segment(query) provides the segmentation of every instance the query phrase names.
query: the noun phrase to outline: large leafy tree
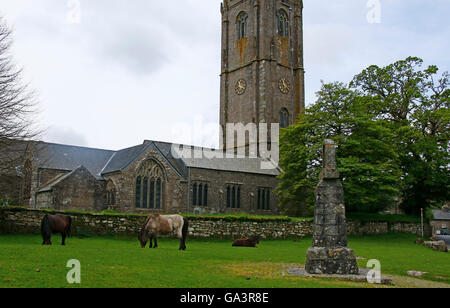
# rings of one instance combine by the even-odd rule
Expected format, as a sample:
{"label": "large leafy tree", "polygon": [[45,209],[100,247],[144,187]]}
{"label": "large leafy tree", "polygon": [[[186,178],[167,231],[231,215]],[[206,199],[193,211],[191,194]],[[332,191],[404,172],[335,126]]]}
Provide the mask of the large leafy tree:
{"label": "large leafy tree", "polygon": [[392,137],[392,133],[384,120],[374,120],[374,115],[369,113],[367,98],[352,90],[342,83],[322,84],[322,88],[318,93],[318,101],[301,116],[296,124],[281,132],[281,165],[285,172],[281,175],[281,179],[278,191],[282,208],[288,215],[311,215],[314,204],[314,189],[318,182],[321,169],[321,154],[323,140],[329,138],[334,139],[338,146],[338,166],[341,172],[346,198],[347,207],[349,211],[357,211],[362,210],[370,212],[380,211],[393,204],[398,193],[399,170],[395,151],[389,145],[389,141]]}
{"label": "large leafy tree", "polygon": [[385,67],[371,66],[355,77],[349,86],[342,83],[323,84],[316,102],[300,116],[296,124],[281,133],[281,166],[286,172],[282,174],[278,191],[282,208],[290,215],[301,215],[310,214],[314,203],[314,188],[319,178],[321,147],[324,139],[331,138],[338,143],[338,166],[341,171],[348,211],[377,212],[392,206],[400,199],[405,210],[414,214],[422,207],[427,207],[436,202],[448,200],[449,182],[448,162],[449,136],[449,101],[448,72],[438,76],[438,68],[433,65],[422,71],[423,60],[416,58],[408,58]]}
{"label": "large leafy tree", "polygon": [[386,119],[395,134],[391,142],[393,147],[398,152],[400,165],[402,169],[402,206],[406,212],[413,214],[419,213],[421,208],[426,208],[438,202],[443,202],[449,199],[449,167],[450,100],[449,77],[448,71],[440,75],[437,66],[432,66],[422,69],[423,60],[414,57],[410,57],[385,67],[371,66],[355,77],[351,84],[352,88],[371,98],[374,103],[370,107],[371,111],[379,118]]}

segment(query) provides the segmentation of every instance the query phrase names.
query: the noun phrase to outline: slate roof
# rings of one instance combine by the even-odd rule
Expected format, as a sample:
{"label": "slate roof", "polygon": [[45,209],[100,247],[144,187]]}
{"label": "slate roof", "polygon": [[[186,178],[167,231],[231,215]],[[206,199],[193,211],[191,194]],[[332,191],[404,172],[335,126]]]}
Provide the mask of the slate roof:
{"label": "slate roof", "polygon": [[123,170],[130,164],[147,149],[148,145],[143,144],[114,152],[109,161],[104,166],[104,167],[100,173],[105,174]]}
{"label": "slate roof", "polygon": [[172,155],[172,143],[146,140],[143,144],[116,151],[57,144],[40,142],[37,145],[36,160],[40,168],[52,169],[68,171],[72,171],[81,166],[86,167],[93,176],[100,180],[103,179],[103,175],[115,172],[123,171],[141,155],[147,151],[152,145],[156,148],[179,175],[186,178],[187,168],[197,168],[213,170],[250,173],[276,176],[280,174],[280,170],[276,168],[268,170],[261,169],[261,164],[264,160],[257,158],[214,159],[202,158],[198,159],[194,158],[177,158]]}
{"label": "slate roof", "polygon": [[209,158],[196,159],[194,158],[188,159],[182,158],[183,162],[189,167],[194,168],[206,169],[215,170],[236,172],[253,173],[261,174],[266,175],[276,176],[280,174],[279,170],[272,163],[273,169],[262,169],[261,164],[265,161],[259,158],[219,158],[207,159]]}
{"label": "slate roof", "polygon": [[49,182],[50,183],[44,184],[46,185],[37,192],[42,192],[51,191],[54,186],[59,183],[60,183],[71,176],[79,169],[83,168],[82,166],[78,166],[80,167],[74,169],[74,170],[69,173],[56,177],[54,180]]}
{"label": "slate roof", "polygon": [[436,220],[446,220],[450,221],[450,212],[445,212],[441,210],[434,210],[433,213],[433,219]]}
{"label": "slate roof", "polygon": [[111,157],[115,153],[114,151],[82,147],[49,143],[40,142],[36,144],[36,161],[39,168],[72,171],[82,165],[82,166],[86,167],[93,176],[98,179],[102,179],[101,172]]}

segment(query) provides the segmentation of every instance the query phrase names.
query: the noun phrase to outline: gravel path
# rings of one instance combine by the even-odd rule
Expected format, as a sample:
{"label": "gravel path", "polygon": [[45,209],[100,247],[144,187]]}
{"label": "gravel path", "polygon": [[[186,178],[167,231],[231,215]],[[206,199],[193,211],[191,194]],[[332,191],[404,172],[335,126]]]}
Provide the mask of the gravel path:
{"label": "gravel path", "polygon": [[361,284],[360,287],[402,288],[450,288],[450,285],[442,282],[436,282],[407,276],[387,275],[383,275],[381,285],[371,285],[367,284],[367,277],[368,269],[361,269],[360,275],[334,276],[336,275],[311,275],[306,272],[303,265],[297,264],[265,263],[257,263],[253,264],[233,264],[227,266],[227,270],[231,272],[236,272],[236,274],[241,275],[244,273],[250,277],[279,278],[290,276],[294,276],[315,279],[332,279],[338,281],[345,281],[349,283]]}
{"label": "gravel path", "polygon": [[419,279],[411,277],[401,276],[394,276],[388,275],[389,278],[391,278],[393,283],[395,287],[400,288],[450,288],[449,284],[442,283]]}

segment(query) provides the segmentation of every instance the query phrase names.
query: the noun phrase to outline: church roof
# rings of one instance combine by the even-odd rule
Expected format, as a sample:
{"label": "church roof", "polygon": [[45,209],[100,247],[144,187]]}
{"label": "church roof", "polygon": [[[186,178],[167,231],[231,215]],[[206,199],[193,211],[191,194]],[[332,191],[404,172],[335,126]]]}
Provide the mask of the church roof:
{"label": "church roof", "polygon": [[55,185],[56,185],[62,182],[66,179],[70,177],[78,171],[78,170],[85,169],[85,167],[83,166],[79,166],[72,171],[66,174],[59,175],[44,185],[44,187],[40,189],[39,189],[38,193],[43,192],[51,191]]}
{"label": "church roof", "polygon": [[72,171],[82,165],[86,167],[93,176],[98,179],[102,179],[101,171],[115,152],[114,151],[91,148],[42,142],[38,142],[35,147],[35,155],[37,166],[44,169],[50,169],[68,171]]}
{"label": "church roof", "polygon": [[185,163],[187,167],[194,168],[206,169],[222,171],[239,172],[261,174],[265,175],[278,176],[280,173],[278,168],[274,164],[270,163],[273,167],[273,169],[262,169],[261,164],[265,161],[260,158],[214,158],[210,159],[208,158],[194,159],[196,158],[187,159],[183,158],[183,162]]}
{"label": "church roof", "polygon": [[145,152],[147,145],[143,144],[140,145],[124,149],[117,151],[111,156],[109,161],[105,164],[101,174],[106,174],[123,170],[127,166],[135,160],[139,156]]}
{"label": "church roof", "polygon": [[260,158],[227,158],[223,159],[219,158],[177,158],[172,155],[172,143],[147,140],[142,144],[117,151],[99,149],[49,143],[41,142],[37,143],[35,158],[39,168],[72,171],[82,165],[97,179],[104,179],[102,175],[126,170],[136,159],[147,151],[152,145],[156,148],[167,162],[180,176],[185,177],[188,168],[196,168],[223,171],[251,173],[274,176],[279,175],[280,171],[275,165],[273,169],[267,170],[261,168],[261,164],[265,161]]}

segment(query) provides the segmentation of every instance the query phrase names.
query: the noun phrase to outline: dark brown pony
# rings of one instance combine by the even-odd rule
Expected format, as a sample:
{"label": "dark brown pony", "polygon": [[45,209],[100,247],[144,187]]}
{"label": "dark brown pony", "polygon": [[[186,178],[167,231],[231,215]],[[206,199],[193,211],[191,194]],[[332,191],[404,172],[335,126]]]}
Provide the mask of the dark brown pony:
{"label": "dark brown pony", "polygon": [[71,231],[72,219],[70,216],[58,215],[52,215],[46,214],[42,220],[41,227],[41,232],[43,239],[43,245],[52,245],[51,240],[51,235],[54,234],[61,233],[62,237],[62,244],[64,247],[65,243],[66,236],[71,236]]}
{"label": "dark brown pony", "polygon": [[256,245],[259,244],[259,237],[255,236],[249,239],[241,239],[235,240],[233,244],[231,245],[234,247],[252,247],[256,248]]}

